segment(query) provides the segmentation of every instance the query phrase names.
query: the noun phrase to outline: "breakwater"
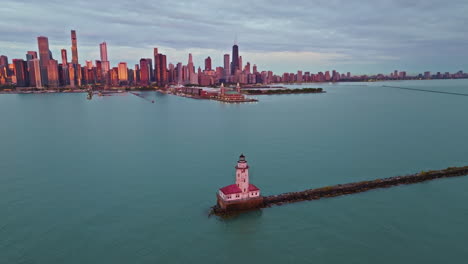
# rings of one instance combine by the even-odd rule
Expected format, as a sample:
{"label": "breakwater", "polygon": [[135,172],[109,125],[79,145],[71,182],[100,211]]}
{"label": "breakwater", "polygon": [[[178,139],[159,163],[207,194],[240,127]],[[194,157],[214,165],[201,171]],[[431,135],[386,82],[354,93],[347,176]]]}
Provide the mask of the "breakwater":
{"label": "breakwater", "polygon": [[323,91],[323,88],[303,88],[301,89],[265,89],[261,90],[257,89],[245,89],[244,88],[243,93],[250,95],[267,95],[286,94],[294,94],[315,93],[325,93],[325,91]]}
{"label": "breakwater", "polygon": [[[303,190],[305,191],[283,193],[283,194],[267,196],[263,197],[263,203],[255,209],[257,209],[281,205],[303,201],[334,197],[364,192],[375,189],[383,188],[387,188],[400,185],[405,185],[419,183],[437,179],[463,176],[468,175],[468,166],[463,167],[451,167],[446,169],[423,172],[409,175],[392,177],[380,179],[345,184],[341,184],[314,189]],[[221,210],[216,205],[212,209],[211,214],[224,215],[231,213]]]}
{"label": "breakwater", "polygon": [[444,94],[462,96],[468,96],[468,94],[464,93],[459,93],[443,91],[430,90],[426,89],[412,88],[405,87],[393,86],[382,85],[382,87],[389,88],[406,90],[422,92],[431,93]]}
{"label": "breakwater", "polygon": [[131,94],[141,98],[149,102],[154,103],[154,100],[151,100],[147,98],[143,95],[139,93],[131,92],[130,92]]}

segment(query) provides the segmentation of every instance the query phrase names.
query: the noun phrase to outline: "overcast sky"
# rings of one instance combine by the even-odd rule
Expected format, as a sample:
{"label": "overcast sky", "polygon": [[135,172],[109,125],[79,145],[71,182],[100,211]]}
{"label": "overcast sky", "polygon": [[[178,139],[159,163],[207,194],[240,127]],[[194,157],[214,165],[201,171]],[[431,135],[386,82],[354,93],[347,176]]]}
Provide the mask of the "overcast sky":
{"label": "overcast sky", "polygon": [[133,66],[141,57],[152,57],[152,48],[156,47],[168,56],[168,62],[187,64],[189,51],[193,54],[196,64],[201,66],[205,57],[212,56],[213,66],[221,66],[223,53],[230,53],[236,34],[244,64],[248,61],[258,65],[259,70],[272,70],[276,73],[293,72],[300,70],[316,72],[335,69],[341,72],[350,71],[357,74],[388,72],[395,70],[405,70],[411,73],[426,71],[468,71],[468,0],[437,1],[433,0],[368,0],[352,1],[330,0],[297,0],[293,1],[277,0],[239,0],[231,1],[209,0],[188,1],[184,0],[96,0],[92,1],[34,0],[2,0],[0,7],[0,53],[8,56],[10,60],[14,58],[24,58],[27,50],[37,50],[37,36],[47,36],[54,58],[60,58],[60,48],[67,48],[71,59],[70,44],[70,29],[77,30],[79,56],[80,62],[99,59],[99,42],[107,41],[109,57],[113,65],[123,60]]}

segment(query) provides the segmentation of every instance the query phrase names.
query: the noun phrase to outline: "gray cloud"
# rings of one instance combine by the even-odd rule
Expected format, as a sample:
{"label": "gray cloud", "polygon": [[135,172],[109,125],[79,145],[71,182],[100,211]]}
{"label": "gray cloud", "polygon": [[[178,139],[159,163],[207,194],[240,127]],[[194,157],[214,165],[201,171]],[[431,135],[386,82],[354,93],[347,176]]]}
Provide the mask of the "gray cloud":
{"label": "gray cloud", "polygon": [[[77,29],[82,60],[96,58],[98,43],[107,40],[113,64],[120,60],[127,60],[129,64],[136,63],[139,57],[151,57],[151,47],[160,47],[168,52],[169,62],[186,61],[185,51],[198,51],[196,61],[201,64],[203,57],[214,51],[212,55],[215,64],[222,65],[220,54],[229,53],[235,35],[238,35],[241,51],[256,57],[281,52],[286,56],[292,53],[322,53],[324,60],[311,59],[305,70],[315,70],[325,66],[344,71],[365,72],[387,71],[406,68],[409,72],[426,70],[453,71],[468,66],[468,36],[466,32],[468,5],[467,0],[451,0],[443,3],[433,0],[419,0],[407,1],[401,0],[359,1],[323,0],[315,1],[297,0],[293,2],[280,0],[239,0],[230,2],[214,0],[186,1],[182,0],[132,1],[107,0],[66,2],[61,1],[3,0],[0,9],[0,34],[4,42],[17,43],[19,47],[31,45],[30,49],[37,49],[35,38],[39,35],[48,35],[51,45],[69,47],[69,29]],[[12,57],[24,57],[24,52],[4,44],[0,51]],[[287,67],[273,60],[271,65],[267,65],[268,59],[261,59],[267,67],[279,71],[294,71],[298,69]],[[329,54],[339,54],[338,58]],[[244,58],[245,63],[250,58]]]}

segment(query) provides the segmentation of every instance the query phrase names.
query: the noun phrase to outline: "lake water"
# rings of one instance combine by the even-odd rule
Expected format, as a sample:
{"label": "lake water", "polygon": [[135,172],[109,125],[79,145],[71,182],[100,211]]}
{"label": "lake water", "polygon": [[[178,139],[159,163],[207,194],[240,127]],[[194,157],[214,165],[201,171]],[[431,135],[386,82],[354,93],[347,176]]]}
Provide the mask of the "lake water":
{"label": "lake water", "polygon": [[251,170],[251,181],[267,195],[356,181],[408,174],[424,170],[468,165],[468,97],[403,90],[381,87],[389,85],[463,93],[468,93],[468,80],[446,80],[327,84],[306,84],[301,87],[323,87],[328,93],[317,94],[256,96],[260,102],[234,105],[145,92],[146,100],[129,94],[125,96],[95,97],[89,102],[84,94],[0,95],[0,263],[255,263],[465,263],[468,253],[465,244],[468,238],[468,177],[438,180],[425,183],[372,191],[360,194],[293,204],[247,213],[231,219],[208,217],[209,207],[215,204],[217,188],[234,183],[234,167],[240,153],[246,154]]}

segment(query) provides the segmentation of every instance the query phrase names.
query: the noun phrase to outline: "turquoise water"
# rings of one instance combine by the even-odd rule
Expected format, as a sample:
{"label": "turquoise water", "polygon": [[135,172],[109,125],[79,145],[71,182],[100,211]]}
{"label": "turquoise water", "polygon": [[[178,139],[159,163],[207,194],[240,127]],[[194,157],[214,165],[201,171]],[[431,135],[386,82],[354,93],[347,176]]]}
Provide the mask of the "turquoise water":
{"label": "turquoise water", "polygon": [[466,248],[468,213],[468,178],[444,179],[421,184],[391,188],[353,195],[270,208],[225,220],[207,216],[208,210],[214,203],[217,189],[234,181],[234,166],[240,152],[246,154],[251,168],[251,179],[266,195],[355,181],[407,174],[425,170],[468,165],[468,97],[383,88],[383,84],[464,93],[468,93],[468,80],[446,80],[442,81],[410,81],[378,83],[307,84],[302,87],[323,87],[327,94],[280,95],[258,96],[259,103],[232,105],[151,93],[145,93],[155,104],[132,95],[94,98],[89,102],[83,94],[0,95],[0,263],[237,263],[241,261],[265,263],[439,263],[447,261],[463,263],[468,255]]}

